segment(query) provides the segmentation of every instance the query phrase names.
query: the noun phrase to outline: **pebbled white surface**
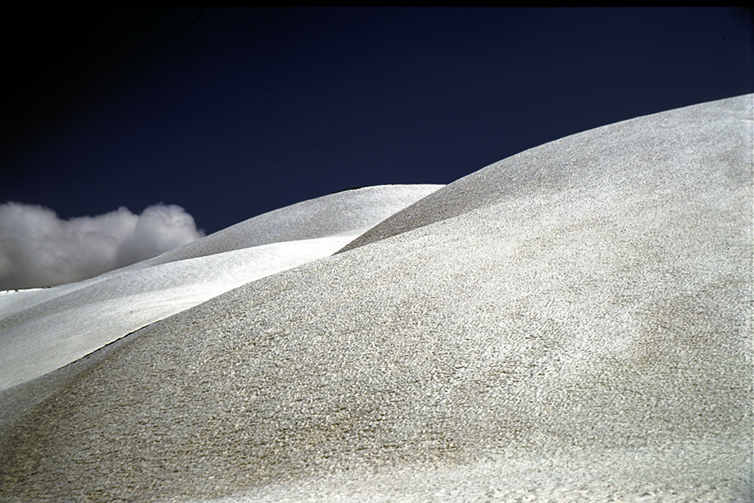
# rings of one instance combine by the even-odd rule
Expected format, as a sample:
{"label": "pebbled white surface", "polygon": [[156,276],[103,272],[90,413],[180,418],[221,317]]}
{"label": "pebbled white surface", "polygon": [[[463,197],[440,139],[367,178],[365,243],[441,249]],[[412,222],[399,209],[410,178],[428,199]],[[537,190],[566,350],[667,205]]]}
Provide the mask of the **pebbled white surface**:
{"label": "pebbled white surface", "polygon": [[59,370],[0,393],[0,491],[8,500],[277,501],[752,501],[754,497],[754,345],[752,339],[754,95],[747,95],[647,116],[574,135],[503,160],[428,195],[361,236],[348,251],[253,281],[149,326]]}

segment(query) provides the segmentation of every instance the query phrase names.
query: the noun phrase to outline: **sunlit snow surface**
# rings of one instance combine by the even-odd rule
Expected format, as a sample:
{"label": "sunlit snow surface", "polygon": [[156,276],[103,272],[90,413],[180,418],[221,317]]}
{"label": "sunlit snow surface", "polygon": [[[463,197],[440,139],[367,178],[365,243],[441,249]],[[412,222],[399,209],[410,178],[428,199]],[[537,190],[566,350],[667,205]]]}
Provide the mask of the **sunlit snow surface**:
{"label": "sunlit snow surface", "polygon": [[[591,501],[681,502],[754,501],[754,380],[752,333],[752,191],[754,160],[754,95],[749,95],[678,109],[605,126],[545,144],[500,161],[424,196],[374,225],[335,254],[249,282],[161,320],[46,375],[0,392],[0,493],[10,501],[153,501],[282,502],[305,501],[510,502]],[[296,224],[288,231],[275,214],[252,225],[268,238],[252,246],[346,236],[348,228],[361,229],[358,209],[336,203],[295,212]],[[226,252],[229,243],[243,243],[246,226],[235,228],[128,271],[154,269],[154,291],[169,291],[179,263]],[[74,298],[108,299],[105,277],[102,282],[69,294]],[[34,309],[49,316],[57,312],[39,303]],[[157,262],[174,262],[163,276]],[[133,293],[126,282],[114,297]]]}
{"label": "sunlit snow surface", "polygon": [[[57,369],[137,329],[198,304],[245,283],[331,255],[380,220],[440,187],[429,185],[405,186],[396,185],[364,188],[308,201],[266,214],[167,253],[168,259],[162,256],[84,281],[47,288],[0,292],[0,391]],[[330,211],[331,219],[314,230],[308,219],[317,214]],[[357,215],[337,213],[345,205],[356,206]],[[285,240],[290,237],[321,235],[326,236],[300,240]],[[285,241],[252,246],[276,238]]]}
{"label": "sunlit snow surface", "polygon": [[[132,331],[200,303],[247,282],[330,255],[354,238],[356,234],[351,235],[272,244],[179,261],[123,273],[68,292],[63,288],[61,294],[40,304],[27,293],[26,298],[40,307],[5,317],[1,322],[2,332],[0,366],[3,370],[0,382],[1,390],[59,368]],[[14,294],[3,293],[1,299]],[[20,307],[17,303],[6,310]]]}

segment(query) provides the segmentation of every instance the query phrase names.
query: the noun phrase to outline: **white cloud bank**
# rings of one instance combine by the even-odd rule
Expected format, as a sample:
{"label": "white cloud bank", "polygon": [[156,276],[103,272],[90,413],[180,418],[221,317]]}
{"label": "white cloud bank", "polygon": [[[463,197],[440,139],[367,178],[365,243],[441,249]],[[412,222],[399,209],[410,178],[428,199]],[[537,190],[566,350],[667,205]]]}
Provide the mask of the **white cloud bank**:
{"label": "white cloud bank", "polygon": [[197,229],[193,217],[179,206],[159,204],[146,208],[141,215],[135,215],[124,207],[103,215],[62,220],[51,210],[40,206],[12,203],[0,204],[0,290],[46,286],[81,280],[152,257],[176,247],[203,237],[203,231]]}

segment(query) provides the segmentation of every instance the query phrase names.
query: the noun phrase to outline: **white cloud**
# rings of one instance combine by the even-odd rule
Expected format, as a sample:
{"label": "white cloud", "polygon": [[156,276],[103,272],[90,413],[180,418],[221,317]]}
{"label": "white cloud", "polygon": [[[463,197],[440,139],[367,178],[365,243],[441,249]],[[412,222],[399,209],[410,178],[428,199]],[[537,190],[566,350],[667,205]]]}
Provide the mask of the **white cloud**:
{"label": "white cloud", "polygon": [[197,229],[193,217],[179,206],[162,204],[149,207],[140,215],[135,215],[124,207],[104,215],[60,220],[52,209],[12,202],[0,205],[0,290],[54,285],[83,279],[154,256],[202,237],[204,232]]}

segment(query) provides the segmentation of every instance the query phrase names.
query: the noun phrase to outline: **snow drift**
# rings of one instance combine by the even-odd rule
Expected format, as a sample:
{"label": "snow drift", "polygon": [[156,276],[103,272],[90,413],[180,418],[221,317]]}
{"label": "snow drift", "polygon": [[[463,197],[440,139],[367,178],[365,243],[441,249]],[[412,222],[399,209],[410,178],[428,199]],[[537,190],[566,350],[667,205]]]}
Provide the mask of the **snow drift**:
{"label": "snow drift", "polygon": [[229,501],[610,501],[750,501],[752,497],[752,241],[753,95],[748,95],[641,117],[563,138],[496,163],[432,193],[362,233],[340,253],[253,281],[157,322],[60,369],[1,393],[0,488],[6,499]]}

